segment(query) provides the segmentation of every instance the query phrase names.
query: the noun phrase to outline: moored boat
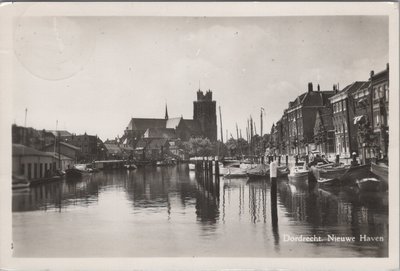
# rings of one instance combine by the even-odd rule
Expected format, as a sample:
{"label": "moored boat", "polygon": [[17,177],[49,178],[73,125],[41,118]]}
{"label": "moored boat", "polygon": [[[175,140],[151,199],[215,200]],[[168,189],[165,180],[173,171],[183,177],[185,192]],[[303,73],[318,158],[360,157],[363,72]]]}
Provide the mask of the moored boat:
{"label": "moored boat", "polygon": [[278,166],[277,171],[277,176],[279,177],[283,177],[288,176],[288,175],[290,172],[288,168],[289,167],[283,166]]}
{"label": "moored boat", "polygon": [[357,185],[355,180],[360,180],[360,179],[372,177],[376,178],[377,176],[373,173],[370,170],[370,165],[366,164],[368,165],[360,165],[348,168],[346,172],[341,176],[339,178],[344,185]]}
{"label": "moored boat", "polygon": [[291,177],[295,178],[298,177],[307,177],[309,171],[305,165],[305,164],[301,165],[295,166],[294,167],[290,169],[290,172],[288,176]]}
{"label": "moored boat", "polygon": [[16,189],[27,188],[30,186],[30,182],[23,176],[17,176],[13,175],[12,178],[12,189]]}
{"label": "moored boat", "polygon": [[388,165],[383,163],[373,163],[372,161],[371,166],[371,172],[375,174],[387,185],[388,183]]}
{"label": "moored boat", "polygon": [[225,178],[236,178],[247,177],[247,170],[239,167],[235,167],[231,166],[226,169],[226,173],[224,175]]}
{"label": "moored boat", "polygon": [[167,159],[159,161],[156,162],[156,166],[170,166],[175,165],[175,161],[171,159]]}
{"label": "moored boat", "polygon": [[79,178],[85,176],[83,175],[88,175],[93,172],[89,169],[87,169],[86,164],[77,164],[72,167],[73,168],[66,169],[66,177],[69,178]]}
{"label": "moored boat", "polygon": [[381,185],[381,181],[378,179],[373,177],[369,177],[367,178],[357,179],[356,181],[357,185],[361,191],[377,191],[379,190]]}
{"label": "moored boat", "polygon": [[337,178],[343,175],[350,167],[349,165],[340,165],[338,166],[331,164],[328,165],[318,166],[316,167],[320,170],[319,171],[321,178],[332,179]]}
{"label": "moored boat", "polygon": [[195,169],[195,164],[191,163],[187,164],[189,165],[189,169],[190,171],[194,171]]}
{"label": "moored boat", "polygon": [[320,177],[322,178],[317,179],[317,183],[320,185],[325,186],[340,186],[341,184],[340,179],[336,178],[324,178]]}
{"label": "moored boat", "polygon": [[269,176],[270,170],[268,165],[263,164],[259,164],[253,168],[247,170],[247,176],[250,178],[265,178]]}
{"label": "moored boat", "polygon": [[127,164],[125,164],[124,167],[128,170],[133,170],[137,169],[137,166],[135,164],[131,163]]}

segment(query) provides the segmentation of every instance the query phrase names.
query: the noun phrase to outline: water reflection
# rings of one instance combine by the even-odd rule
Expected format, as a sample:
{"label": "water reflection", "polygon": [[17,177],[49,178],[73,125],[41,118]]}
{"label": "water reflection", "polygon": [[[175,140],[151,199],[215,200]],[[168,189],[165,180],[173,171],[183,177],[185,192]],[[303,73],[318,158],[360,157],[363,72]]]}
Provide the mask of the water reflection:
{"label": "water reflection", "polygon": [[[388,218],[387,192],[363,193],[354,188],[323,188],[303,182],[292,183],[285,179],[279,179],[275,184],[268,180],[249,181],[245,179],[216,179],[212,177],[198,176],[188,170],[187,164],[174,167],[152,167],[140,168],[134,171],[103,171],[79,180],[67,180],[34,186],[27,190],[13,191],[12,209],[15,214],[13,219],[15,240],[19,240],[27,250],[38,242],[35,238],[41,226],[30,214],[41,217],[46,220],[50,228],[58,227],[61,232],[67,232],[70,225],[53,220],[46,213],[53,212],[62,214],[57,219],[67,218],[67,221],[74,221],[77,231],[93,224],[98,225],[99,236],[105,235],[109,230],[103,220],[119,223],[119,231],[125,238],[120,249],[130,256],[135,256],[140,250],[147,256],[144,244],[149,244],[148,253],[157,253],[153,256],[173,255],[180,256],[189,250],[191,255],[206,256],[230,256],[236,252],[238,256],[297,257],[317,256],[313,248],[318,248],[318,255],[325,257],[344,257],[357,256],[380,257],[387,256]],[[384,242],[361,242],[358,237],[354,243],[289,243],[284,241],[284,234],[297,235],[317,235],[324,236],[331,234],[346,236],[384,236]],[[64,255],[66,248],[56,247],[56,243],[49,239],[48,243],[44,244],[52,252]],[[93,237],[80,236],[80,246],[89,245]],[[82,220],[77,220],[75,215],[81,213],[84,209]],[[134,242],[144,237],[145,243]],[[32,251],[39,253],[40,249],[33,247]],[[168,242],[174,244],[174,248],[168,247]],[[28,227],[31,234],[24,232]],[[295,249],[301,245],[301,252]],[[111,244],[105,243],[105,248]]]}

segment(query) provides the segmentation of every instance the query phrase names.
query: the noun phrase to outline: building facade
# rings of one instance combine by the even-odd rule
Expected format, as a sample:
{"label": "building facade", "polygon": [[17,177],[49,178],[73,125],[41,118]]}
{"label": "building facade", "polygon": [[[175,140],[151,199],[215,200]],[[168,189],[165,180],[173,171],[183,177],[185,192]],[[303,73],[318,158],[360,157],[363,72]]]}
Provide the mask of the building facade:
{"label": "building facade", "polygon": [[370,84],[372,99],[372,124],[373,130],[375,137],[376,153],[377,159],[387,159],[389,138],[388,136],[389,104],[389,64],[387,64],[386,69],[376,74],[371,70],[370,79],[371,84]]}
{"label": "building facade", "polygon": [[213,142],[217,141],[217,132],[216,109],[216,101],[212,101],[212,93],[209,89],[205,94],[199,90],[197,93],[197,101],[193,101],[193,120],[199,123],[201,131],[204,137],[208,138]]}
{"label": "building facade", "polygon": [[50,177],[54,175],[57,168],[57,159],[55,159],[54,154],[45,152],[39,151],[33,148],[25,146],[21,144],[12,144],[12,174],[15,176],[24,176],[28,180],[36,180]]}
{"label": "building facade", "polygon": [[357,131],[356,127],[353,121],[355,115],[355,111],[354,102],[352,102],[353,93],[357,92],[361,88],[368,82],[358,81],[347,86],[342,90],[339,91],[334,95],[330,98],[330,100],[332,107],[333,127],[335,132],[335,151],[340,157],[345,158],[350,158],[353,152],[354,153],[358,154]]}
{"label": "building facade", "polygon": [[321,91],[319,84],[316,91],[313,88],[313,83],[308,83],[308,91],[297,97],[294,101],[290,102],[287,111],[286,109],[288,132],[288,146],[287,151],[289,155],[305,155],[313,148],[314,140],[314,128],[318,110],[329,106],[329,98],[335,94],[335,90]]}
{"label": "building facade", "polygon": [[180,138],[183,141],[187,141],[192,137],[202,137],[207,138],[213,141],[217,140],[216,107],[216,101],[212,101],[212,93],[209,89],[205,94],[200,89],[197,93],[197,100],[193,102],[193,119],[184,119],[183,117],[169,118],[167,108],[166,110],[164,118],[157,119],[143,118],[132,118],[124,132],[124,136],[120,139],[127,142],[130,146],[135,147],[142,138],[160,137],[159,134],[162,134],[161,138],[174,139]]}

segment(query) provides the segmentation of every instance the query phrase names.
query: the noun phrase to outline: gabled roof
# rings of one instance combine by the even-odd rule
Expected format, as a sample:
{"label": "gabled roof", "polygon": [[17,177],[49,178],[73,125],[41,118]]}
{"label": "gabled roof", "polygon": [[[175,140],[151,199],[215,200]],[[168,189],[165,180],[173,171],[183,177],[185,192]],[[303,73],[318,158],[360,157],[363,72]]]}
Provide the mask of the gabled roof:
{"label": "gabled roof", "polygon": [[371,77],[373,84],[374,82],[375,81],[388,80],[389,72],[389,70],[387,69],[384,70],[379,72],[375,74]]}
{"label": "gabled roof", "polygon": [[55,136],[61,135],[59,136],[61,137],[65,137],[73,135],[69,132],[65,130],[51,130],[48,132],[50,132]]}
{"label": "gabled roof", "polygon": [[310,91],[309,93],[308,91],[304,97],[302,102],[304,106],[322,106],[328,103],[328,98],[334,95],[336,93],[333,91]]}
{"label": "gabled roof", "polygon": [[145,134],[147,138],[176,138],[176,136],[175,129],[161,128],[150,128],[146,130]]}
{"label": "gabled roof", "polygon": [[166,125],[165,128],[169,128],[174,129],[179,126],[179,125],[183,119],[184,118],[178,117],[180,118],[171,118],[166,121]]}
{"label": "gabled roof", "polygon": [[140,130],[144,131],[148,129],[149,128],[165,128],[167,120],[165,119],[157,119],[139,118],[132,118],[129,124],[128,125],[128,130]]}
{"label": "gabled roof", "polygon": [[340,95],[344,93],[352,94],[353,93],[362,87],[366,84],[368,84],[368,82],[362,81],[356,81],[345,87],[345,88],[334,95],[331,97],[335,97],[336,95]]}
{"label": "gabled roof", "polygon": [[69,144],[65,142],[60,142],[60,144],[72,149],[76,150],[80,150],[80,148],[71,144]]}
{"label": "gabled roof", "polygon": [[115,144],[104,143],[105,148],[106,148],[108,153],[113,154],[117,154],[121,153],[121,150],[119,146]]}
{"label": "gabled roof", "polygon": [[53,155],[52,153],[42,152],[30,147],[25,146],[21,144],[12,144],[12,156],[42,156],[53,157]]}

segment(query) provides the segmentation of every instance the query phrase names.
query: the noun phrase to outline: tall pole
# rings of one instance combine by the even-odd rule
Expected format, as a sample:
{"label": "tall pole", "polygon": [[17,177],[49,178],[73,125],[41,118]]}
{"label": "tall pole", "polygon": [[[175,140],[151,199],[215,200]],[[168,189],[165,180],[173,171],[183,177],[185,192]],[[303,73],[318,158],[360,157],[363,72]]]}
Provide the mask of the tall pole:
{"label": "tall pole", "polygon": [[263,134],[263,117],[264,109],[265,108],[261,107],[260,116],[260,135],[262,138]]}
{"label": "tall pole", "polygon": [[250,118],[250,147],[251,151],[250,154],[253,154],[253,120],[251,115]]}
{"label": "tall pole", "polygon": [[27,113],[28,109],[26,107],[25,109],[25,115],[24,126],[26,129],[27,121]]}
{"label": "tall pole", "polygon": [[[56,134],[54,134],[54,156],[56,152],[57,137],[57,134]],[[58,120],[56,120],[56,131],[55,129],[56,133],[57,133],[58,127]]]}
{"label": "tall pole", "polygon": [[60,155],[61,157],[60,148],[60,133],[61,132],[57,131],[58,137],[58,158],[59,166],[59,170],[62,170],[61,165],[61,159]]}
{"label": "tall pole", "polygon": [[239,138],[239,132],[237,122],[236,125],[236,129],[237,137],[237,141]]}
{"label": "tall pole", "polygon": [[222,118],[221,111],[221,107],[219,106],[220,123],[220,128],[221,138],[222,144],[224,140],[223,139],[223,133]]}
{"label": "tall pole", "polygon": [[228,130],[226,130],[226,143],[228,140]]}

